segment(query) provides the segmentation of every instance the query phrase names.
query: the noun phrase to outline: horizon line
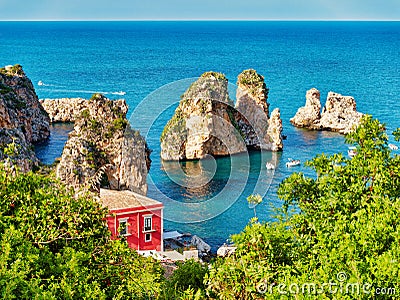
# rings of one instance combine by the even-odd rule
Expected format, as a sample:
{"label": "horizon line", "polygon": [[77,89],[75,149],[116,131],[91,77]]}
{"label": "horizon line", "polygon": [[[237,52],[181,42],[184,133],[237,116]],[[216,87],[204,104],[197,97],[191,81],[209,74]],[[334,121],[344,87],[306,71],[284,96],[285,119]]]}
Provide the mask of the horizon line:
{"label": "horizon line", "polygon": [[168,21],[173,22],[178,22],[203,21],[228,22],[232,21],[255,22],[277,22],[281,21],[294,22],[298,21],[311,22],[376,22],[399,22],[400,19],[309,19],[303,18],[305,19],[14,19],[0,20],[0,22],[151,22],[164,22]]}

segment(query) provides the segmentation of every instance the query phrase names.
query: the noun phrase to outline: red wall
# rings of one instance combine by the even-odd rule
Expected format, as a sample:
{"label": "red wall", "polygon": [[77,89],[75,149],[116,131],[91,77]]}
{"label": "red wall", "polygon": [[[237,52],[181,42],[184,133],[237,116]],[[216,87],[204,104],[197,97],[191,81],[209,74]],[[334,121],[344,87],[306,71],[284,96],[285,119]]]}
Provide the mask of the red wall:
{"label": "red wall", "polygon": [[[125,237],[130,248],[137,250],[151,250],[162,251],[162,206],[158,206],[153,208],[145,210],[144,206],[140,208],[111,211],[107,219],[107,224],[112,234],[112,239],[120,238],[118,235],[119,221],[117,220],[128,218],[128,233]],[[152,215],[152,227],[153,231],[149,232],[151,235],[151,241],[145,242],[145,233],[143,233],[144,223],[144,215]]]}

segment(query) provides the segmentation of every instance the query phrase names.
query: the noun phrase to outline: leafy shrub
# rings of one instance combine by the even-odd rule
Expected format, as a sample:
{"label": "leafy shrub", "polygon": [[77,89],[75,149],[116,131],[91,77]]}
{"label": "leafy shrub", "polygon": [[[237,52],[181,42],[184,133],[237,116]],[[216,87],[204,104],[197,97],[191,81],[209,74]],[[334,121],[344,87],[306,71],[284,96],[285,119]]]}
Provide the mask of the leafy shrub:
{"label": "leafy shrub", "polygon": [[[400,156],[392,154],[388,146],[388,138],[383,125],[366,115],[355,132],[346,136],[346,142],[357,146],[357,154],[353,159],[345,158],[341,153],[329,156],[319,155],[306,164],[316,172],[316,177],[307,177],[300,173],[294,173],[282,182],[277,193],[285,201],[279,221],[261,224],[256,222],[250,223],[243,232],[232,237],[237,249],[234,255],[214,263],[207,278],[207,289],[210,296],[222,299],[245,299],[256,298],[275,299],[283,296],[278,287],[286,286],[284,292],[288,293],[288,287],[295,286],[294,292],[284,295],[288,298],[309,299],[319,298],[352,299],[387,299],[393,296],[375,294],[375,288],[387,288],[398,293],[400,286],[400,226],[398,220],[398,214],[400,210]],[[295,213],[288,214],[290,206],[295,209]],[[339,288],[334,289],[327,287],[330,283]],[[370,286],[366,292],[362,290],[366,285]],[[398,139],[400,131],[395,131]]]}

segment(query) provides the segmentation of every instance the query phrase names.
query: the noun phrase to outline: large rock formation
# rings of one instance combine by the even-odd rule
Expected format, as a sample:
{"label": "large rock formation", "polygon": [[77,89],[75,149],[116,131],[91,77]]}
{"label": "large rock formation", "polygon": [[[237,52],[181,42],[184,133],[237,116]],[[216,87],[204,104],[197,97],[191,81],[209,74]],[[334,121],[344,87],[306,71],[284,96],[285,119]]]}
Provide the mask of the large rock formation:
{"label": "large rock formation", "polygon": [[242,152],[246,150],[246,146],[238,129],[235,121],[233,103],[229,98],[227,86],[228,82],[224,75],[220,73],[208,72],[202,75],[197,81],[193,83],[187,91],[182,95],[182,99],[172,118],[165,127],[161,137],[161,158],[165,160],[181,160],[199,159],[205,157],[207,154],[215,156],[223,156]]}
{"label": "large rock formation", "polygon": [[181,160],[200,159],[207,155],[220,156],[230,155],[246,151],[246,146],[269,150],[277,151],[282,149],[282,141],[281,137],[282,127],[279,110],[274,111],[273,120],[269,121],[268,114],[269,103],[267,103],[268,91],[264,82],[264,78],[253,70],[247,70],[238,76],[237,102],[235,108],[229,97],[227,86],[228,82],[224,75],[220,73],[210,72],[205,73],[182,95],[182,99],[172,118],[165,127],[161,137],[161,158],[165,160]]}
{"label": "large rock formation", "polygon": [[274,111],[273,115],[269,121],[269,111],[268,94],[269,90],[264,81],[264,77],[258,74],[255,70],[250,69],[244,71],[238,76],[237,85],[238,86],[236,96],[237,99],[235,108],[237,109],[236,118],[237,123],[244,136],[245,142],[247,146],[265,150],[277,151],[282,150],[283,146],[281,134],[282,130],[282,122],[280,119],[280,113],[279,109]]}
{"label": "large rock formation", "polygon": [[295,116],[290,121],[294,126],[307,128],[314,130],[327,130],[334,131],[345,134],[353,130],[358,125],[363,114],[356,111],[356,103],[353,97],[349,96],[343,96],[337,93],[329,92],[328,94],[326,103],[320,114],[321,105],[320,102],[320,92],[314,88],[307,91],[306,98],[306,106],[299,108]]}
{"label": "large rock formation", "polygon": [[[117,190],[127,189],[145,195],[147,191],[146,177],[150,166],[150,152],[144,139],[138,132],[131,129],[126,117],[128,108],[124,100],[112,101],[99,94],[95,94],[86,104],[86,108],[80,111],[80,115],[74,111],[66,121],[75,120],[74,129],[70,134],[63,151],[61,159],[56,171],[57,177],[67,184],[75,188],[89,188],[97,190],[102,186]],[[54,102],[55,107],[60,102]]]}
{"label": "large rock formation", "polygon": [[48,99],[40,100],[40,102],[48,114],[51,122],[53,123],[58,122],[75,122],[80,116],[82,111],[88,108],[88,100],[81,98],[63,98],[59,99]]}
{"label": "large rock formation", "polygon": [[354,98],[350,96],[343,96],[337,93],[329,92],[328,94],[326,103],[322,111],[320,122],[320,126],[324,129],[327,129],[345,134],[352,131],[360,122],[361,118],[363,114],[356,111],[356,102]]}
{"label": "large rock formation", "polygon": [[321,113],[320,92],[316,88],[312,88],[306,92],[306,103],[304,107],[299,108],[295,116],[289,120],[294,125],[298,127],[305,127],[311,129],[319,129],[320,127],[319,122],[321,117]]}
{"label": "large rock formation", "polygon": [[33,166],[38,164],[38,160],[35,155],[32,144],[46,140],[50,136],[49,123],[49,117],[39,102],[32,83],[24,73],[20,64],[13,66],[9,66],[0,69],[0,160],[7,159],[9,163],[18,165],[22,171],[29,171]]}

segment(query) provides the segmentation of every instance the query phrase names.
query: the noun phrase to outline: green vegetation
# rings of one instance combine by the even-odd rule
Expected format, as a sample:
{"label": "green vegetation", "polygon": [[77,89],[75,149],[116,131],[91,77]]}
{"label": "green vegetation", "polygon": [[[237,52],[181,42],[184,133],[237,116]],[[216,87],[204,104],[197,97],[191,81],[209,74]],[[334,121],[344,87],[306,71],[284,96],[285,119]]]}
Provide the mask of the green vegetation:
{"label": "green vegetation", "polygon": [[124,242],[110,240],[109,232],[104,222],[106,211],[99,204],[88,196],[76,198],[59,183],[50,177],[31,173],[23,174],[11,174],[0,167],[0,294],[2,299],[146,299],[158,297],[164,280],[161,266],[151,259],[142,258],[133,250],[129,249]]}
{"label": "green vegetation", "polygon": [[226,76],[222,73],[211,71],[210,71],[203,73],[201,76],[201,78],[206,78],[213,77],[217,79],[218,80],[222,80],[227,81],[227,80]]}
{"label": "green vegetation", "polygon": [[172,118],[166,124],[160,137],[160,141],[163,142],[168,134],[172,130],[179,132],[184,132],[186,129],[186,122],[185,117],[179,105],[175,111],[175,112]]}
{"label": "green vegetation", "polygon": [[176,299],[186,291],[193,295],[197,294],[198,296],[204,298],[205,295],[204,290],[205,292],[204,277],[208,272],[208,268],[195,260],[191,259],[184,262],[178,262],[177,264],[178,268],[174,271],[172,275],[166,283],[164,292],[165,298],[170,299]]}
{"label": "green vegetation", "polygon": [[111,130],[115,132],[116,131],[121,130],[125,130],[125,129],[129,122],[124,118],[120,118],[122,117],[115,119],[112,124]]}
{"label": "green vegetation", "polygon": [[239,134],[238,139],[239,137],[244,140],[246,137],[242,130],[241,129],[236,121],[235,117],[236,109],[232,106],[228,106],[227,109],[227,111],[231,124],[235,127],[236,131],[237,132],[234,132]]}
{"label": "green vegetation", "polygon": [[256,72],[256,71],[252,69],[247,69],[249,70],[244,70],[238,77],[237,85],[242,85],[248,88],[249,88],[250,93],[255,96],[257,96],[257,94],[261,89],[265,89],[267,95],[269,90],[267,89],[265,84],[264,81],[264,77]]}
{"label": "green vegetation", "polygon": [[82,110],[82,111],[80,115],[80,118],[87,119],[91,118],[90,117],[90,113],[89,109],[86,109]]}
{"label": "green vegetation", "polygon": [[[397,298],[393,296],[375,294],[375,288],[385,288],[392,293],[395,288],[398,296],[400,285],[400,227],[398,217],[400,209],[400,156],[392,154],[388,146],[388,139],[383,125],[366,115],[356,131],[346,136],[346,142],[357,146],[357,155],[352,159],[345,158],[341,153],[329,156],[319,155],[306,164],[316,172],[316,177],[307,177],[301,173],[295,173],[281,183],[278,194],[285,202],[276,222],[261,224],[253,220],[242,233],[232,237],[237,249],[234,255],[214,263],[206,279],[208,295],[220,299],[274,299],[278,298],[291,299],[386,299]],[[297,209],[291,214],[287,213],[291,207]],[[400,131],[396,131],[397,139]]]}
{"label": "green vegetation", "polygon": [[[315,171],[315,176],[308,177],[301,173],[294,173],[280,184],[278,195],[284,202],[274,222],[260,223],[253,217],[243,232],[231,237],[237,248],[235,253],[225,258],[216,258],[208,267],[192,260],[180,264],[169,279],[164,279],[161,265],[151,259],[142,258],[122,241],[111,241],[104,220],[106,211],[89,196],[77,198],[49,175],[9,173],[0,166],[0,296],[5,299],[259,299],[397,299],[400,288],[400,226],[399,222],[400,200],[400,157],[390,151],[384,125],[366,115],[355,132],[346,136],[346,142],[357,147],[357,154],[352,160],[340,154],[328,156],[320,154],[306,164]],[[261,196],[253,195],[248,198],[250,204],[259,204]],[[386,295],[375,294],[376,288],[386,288]],[[396,140],[400,140],[400,128],[394,132]]]}
{"label": "green vegetation", "polygon": [[12,76],[17,75],[24,76],[25,74],[21,65],[19,64],[17,64],[12,67],[11,68],[10,70],[6,70],[6,68],[4,67],[0,68],[0,73],[8,76]]}
{"label": "green vegetation", "polygon": [[102,94],[98,93],[94,93],[89,100],[100,100],[105,98]]}

